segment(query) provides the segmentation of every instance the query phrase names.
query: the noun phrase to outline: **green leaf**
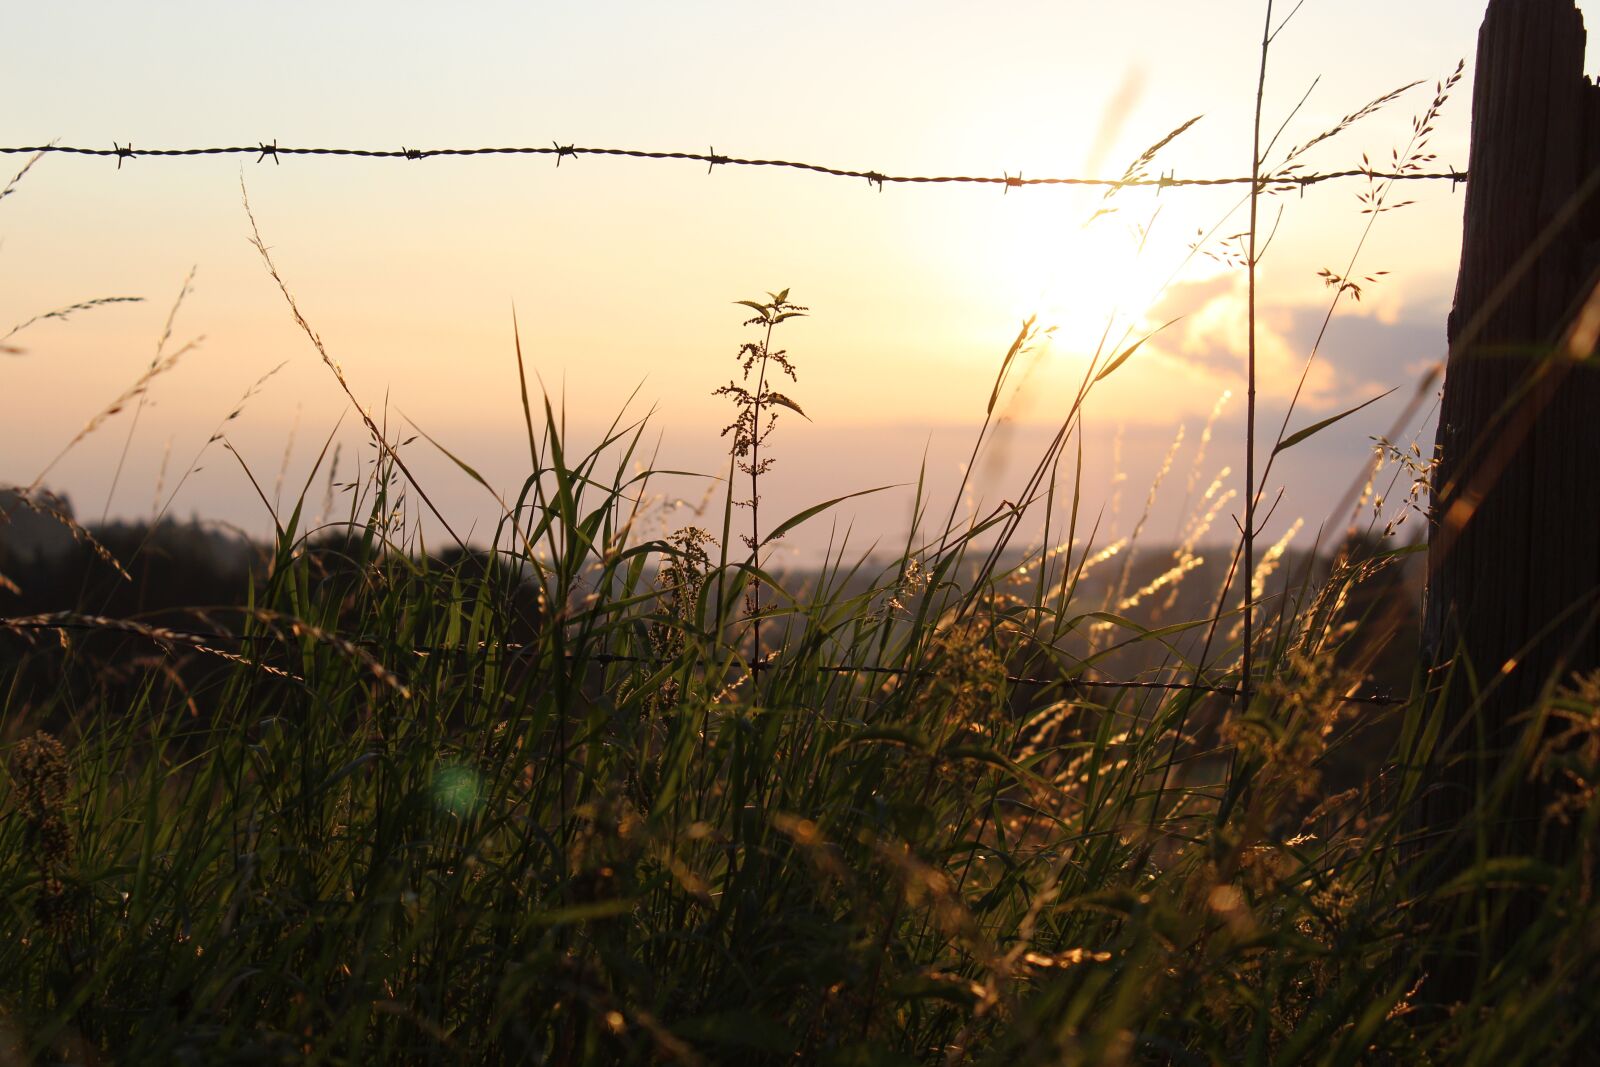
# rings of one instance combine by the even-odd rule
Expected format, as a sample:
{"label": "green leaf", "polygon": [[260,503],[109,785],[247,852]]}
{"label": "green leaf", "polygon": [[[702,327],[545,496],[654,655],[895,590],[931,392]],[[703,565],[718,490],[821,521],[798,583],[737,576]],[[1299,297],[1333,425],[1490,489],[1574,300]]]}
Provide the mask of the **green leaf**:
{"label": "green leaf", "polygon": [[764,545],[781,537],[792,529],[818,514],[846,500],[899,487],[898,485],[889,485],[861,491],[832,499],[803,510],[780,525],[764,537],[761,543]]}
{"label": "green leaf", "polygon": [[1391,389],[1378,396],[1338,414],[1310,425],[1292,434],[1274,447],[1272,455],[1275,455],[1295,445],[1328,427],[1391,395],[1395,390]]}
{"label": "green leaf", "polygon": [[1105,378],[1119,368],[1130,358],[1148,341],[1152,339],[1182,319],[1182,315],[1167,322],[1142,338],[1126,349],[1097,374],[1094,380],[1097,382]]}
{"label": "green leaf", "polygon": [[735,302],[736,304],[746,306],[764,315],[770,310],[769,305],[765,305],[751,300],[740,300]]}

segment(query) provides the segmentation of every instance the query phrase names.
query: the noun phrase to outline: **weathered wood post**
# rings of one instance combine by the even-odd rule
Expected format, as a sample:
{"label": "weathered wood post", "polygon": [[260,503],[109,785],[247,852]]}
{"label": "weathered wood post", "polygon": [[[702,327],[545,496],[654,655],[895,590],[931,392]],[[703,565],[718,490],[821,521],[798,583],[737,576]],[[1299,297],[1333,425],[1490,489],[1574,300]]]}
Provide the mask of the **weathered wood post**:
{"label": "weathered wood post", "polygon": [[[1477,798],[1518,742],[1549,678],[1600,666],[1600,375],[1584,361],[1594,354],[1593,323],[1583,319],[1600,258],[1600,92],[1583,75],[1586,30],[1573,0],[1490,0],[1479,38],[1463,251],[1449,331],[1451,345],[1440,414],[1424,635],[1444,729],[1456,735],[1432,755],[1441,762],[1423,813],[1429,829],[1442,830],[1472,812]],[[1545,800],[1537,783],[1524,780],[1494,815],[1494,851],[1559,858],[1566,844],[1539,837]]]}

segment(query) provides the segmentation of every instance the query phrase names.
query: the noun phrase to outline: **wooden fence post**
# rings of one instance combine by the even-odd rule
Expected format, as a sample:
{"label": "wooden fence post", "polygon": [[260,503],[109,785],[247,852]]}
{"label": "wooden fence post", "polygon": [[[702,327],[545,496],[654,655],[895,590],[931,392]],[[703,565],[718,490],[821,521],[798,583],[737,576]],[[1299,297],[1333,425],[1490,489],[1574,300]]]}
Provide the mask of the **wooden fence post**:
{"label": "wooden fence post", "polygon": [[[1490,0],[1479,38],[1463,251],[1449,331],[1451,345],[1440,414],[1423,638],[1443,727],[1457,735],[1432,755],[1441,760],[1422,813],[1429,829],[1445,830],[1473,811],[1477,797],[1521,738],[1548,679],[1600,668],[1600,377],[1584,360],[1594,354],[1593,326],[1581,314],[1595,285],[1600,222],[1600,89],[1584,78],[1585,28],[1573,0]],[[1494,813],[1494,851],[1559,858],[1568,844],[1541,837],[1545,802],[1539,783],[1523,781]]]}

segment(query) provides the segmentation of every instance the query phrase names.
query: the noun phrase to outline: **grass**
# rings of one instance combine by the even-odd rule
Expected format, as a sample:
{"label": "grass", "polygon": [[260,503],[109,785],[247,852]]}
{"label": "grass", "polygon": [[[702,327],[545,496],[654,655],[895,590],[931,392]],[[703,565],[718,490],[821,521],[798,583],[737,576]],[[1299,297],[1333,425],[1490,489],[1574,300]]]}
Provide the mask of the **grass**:
{"label": "grass", "polygon": [[[1299,575],[1262,600],[1261,674],[1247,709],[1222,692],[1096,689],[1093,660],[1111,648],[1154,650],[1155,678],[1195,676],[1221,690],[1240,685],[1236,609],[1154,630],[1075,601],[1094,544],[1022,557],[996,547],[1027,509],[1054,506],[1073,541],[1070,492],[1044,475],[1014,508],[913,536],[902,557],[883,566],[835,550],[809,587],[799,591],[692,532],[634,540],[651,475],[631,473],[645,426],[620,420],[593,451],[573,452],[548,401],[529,425],[533,466],[488,552],[424,552],[394,444],[379,446],[342,522],[306,531],[303,490],[241,606],[211,635],[80,615],[6,621],[14,635],[58,634],[6,652],[8,748],[0,889],[17,935],[0,943],[0,1008],[12,1057],[21,1061],[613,1062],[1547,1062],[1589,1035],[1596,913],[1589,849],[1564,868],[1498,858],[1440,886],[1425,873],[1495,817],[1487,795],[1469,825],[1430,838],[1408,822],[1441,728],[1419,701],[1377,710],[1344,699],[1365,685],[1366,635],[1382,623],[1342,608],[1405,550],[1359,541],[1315,587]],[[1559,812],[1594,840],[1595,689],[1551,695],[1569,736],[1504,765],[1503,787],[1540,772],[1568,783]],[[1532,893],[1545,905],[1502,960],[1482,961],[1471,944],[1493,913]],[[1357,784],[1331,796],[1320,775],[1385,723],[1396,742]],[[1470,1000],[1447,1006],[1427,999],[1429,968],[1476,965]],[[762,583],[763,668],[755,671],[750,582]],[[128,641],[166,653],[105,667]],[[738,540],[731,489],[718,546]]]}
{"label": "grass", "polygon": [[[646,422],[621,415],[587,451],[564,434],[562,413],[530,390],[517,352],[529,465],[488,546],[430,550],[419,517],[452,531],[402,457],[407,445],[362,404],[255,241],[297,321],[368,430],[366,472],[344,485],[348,511],[337,521],[310,519],[311,480],[275,515],[275,538],[236,603],[177,616],[110,613],[87,586],[76,611],[0,618],[0,1062],[1450,1064],[1576,1062],[1594,1036],[1600,902],[1593,892],[1600,829],[1600,680],[1557,678],[1460,823],[1440,826],[1420,814],[1471,721],[1442,721],[1429,691],[1474,680],[1441,676],[1395,701],[1369,700],[1374,666],[1397,632],[1393,578],[1414,547],[1378,519],[1327,553],[1286,554],[1287,539],[1255,557],[1258,497],[1278,454],[1337,419],[1291,433],[1287,416],[1259,477],[1252,466],[1243,533],[1226,566],[1202,566],[1205,533],[1231,501],[1224,479],[1195,465],[1185,498],[1193,502],[1182,545],[1134,581],[1142,521],[1109,545],[1079,509],[1080,415],[1096,383],[1125,364],[1143,341],[1106,342],[1047,449],[997,509],[962,520],[917,484],[914,528],[889,562],[853,553],[845,538],[805,582],[763,567],[763,547],[803,521],[821,521],[847,495],[774,523],[758,511],[777,406],[800,411],[769,385],[799,358],[771,349],[772,328],[799,309],[785,290],[745,303],[760,336],[739,349],[746,382],[720,389],[737,407],[719,527],[646,536],[654,471],[640,471]],[[1530,833],[1528,856],[1493,853],[1508,796],[1538,781],[1551,799]],[[68,526],[108,577],[127,576],[122,560],[42,492],[19,491],[22,504]],[[123,408],[192,347],[166,348],[170,322],[147,373],[83,430],[74,445]],[[1288,174],[1305,151],[1394,99],[1389,93],[1291,152],[1262,175]],[[1037,338],[1030,323],[1004,356],[987,417]],[[1401,478],[1431,471],[1420,452],[1381,442]],[[1327,271],[1332,304],[1381,275]],[[1402,166],[1423,162],[1442,83]],[[1206,580],[1204,610],[1174,614],[1184,584]],[[1562,863],[1535,847],[1533,830],[1569,837]],[[1376,185],[1366,200],[1374,217],[1396,207]],[[1187,123],[1137,159],[1138,174]],[[438,441],[463,476],[494,490]]]}

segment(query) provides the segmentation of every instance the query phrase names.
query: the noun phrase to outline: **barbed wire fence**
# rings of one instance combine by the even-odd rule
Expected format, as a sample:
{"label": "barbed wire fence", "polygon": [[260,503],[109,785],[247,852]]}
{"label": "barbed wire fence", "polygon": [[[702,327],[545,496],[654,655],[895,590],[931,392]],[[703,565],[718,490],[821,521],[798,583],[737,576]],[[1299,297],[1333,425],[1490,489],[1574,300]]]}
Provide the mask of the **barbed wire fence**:
{"label": "barbed wire fence", "polygon": [[1444,171],[1381,170],[1369,167],[1305,174],[1293,170],[1253,177],[1183,177],[1168,172],[1155,177],[1139,174],[1115,178],[1076,176],[1025,177],[1022,173],[939,175],[896,174],[882,171],[844,168],[803,161],[744,157],[719,153],[711,146],[705,152],[593,147],[554,143],[544,146],[382,149],[378,148],[281,146],[275,141],[232,146],[144,148],[114,142],[111,148],[51,144],[34,146],[0,147],[0,155],[33,155],[56,154],[116,158],[119,171],[125,161],[235,155],[256,156],[256,162],[281,163],[284,157],[332,157],[418,161],[427,159],[487,156],[551,156],[558,167],[563,160],[587,157],[706,163],[708,175],[718,166],[789,169],[822,176],[863,180],[882,191],[887,185],[988,185],[1009,189],[1042,186],[1066,186],[1110,189],[1131,188],[1183,188],[1249,185],[1258,180],[1265,191],[1286,191],[1355,178],[1389,181],[1450,181],[1453,185],[1467,182],[1469,175],[1452,167]]}
{"label": "barbed wire fence", "polygon": [[[279,145],[276,140],[228,146],[139,148],[115,142],[110,148],[73,145],[0,146],[0,156],[32,155],[24,171],[41,157],[53,154],[116,159],[119,172],[125,162],[146,159],[166,160],[218,156],[255,156],[255,162],[281,164],[284,157],[322,157],[406,161],[487,156],[551,156],[558,168],[563,160],[588,157],[705,163],[709,175],[719,166],[785,169],[818,176],[865,181],[880,192],[890,185],[1000,186],[1003,191],[1034,187],[1088,187],[1114,191],[1131,188],[1157,189],[1251,186],[1261,193],[1285,193],[1342,180],[1450,182],[1453,189],[1470,180],[1469,172],[1451,166],[1442,171],[1411,168],[1384,170],[1369,166],[1322,172],[1301,172],[1297,166],[1256,176],[1186,177],[1168,171],[1152,177],[1136,166],[1121,177],[1065,176],[1028,177],[1020,173],[927,175],[846,168],[795,160],[745,157],[719,153],[711,146],[705,152],[593,147],[553,142],[549,145],[416,148],[305,147]],[[211,652],[210,644],[249,643],[251,635],[149,628],[134,621],[57,615],[0,619],[0,633],[19,635],[30,632],[119,631],[167,645],[180,644]],[[1248,691],[1243,687],[1209,685],[1198,682],[1124,681],[1065,676],[1049,678],[1008,675],[1009,684],[1029,686],[1063,685],[1088,689],[1173,692],[1186,691],[1234,697]],[[820,668],[831,673],[894,675],[915,673],[914,669],[841,664]],[[1404,700],[1386,693],[1341,695],[1341,702],[1385,706],[1404,704]],[[647,656],[586,656],[592,663],[651,662]],[[413,650],[418,655],[488,651],[463,647]],[[524,649],[508,643],[497,650],[515,655]]]}

